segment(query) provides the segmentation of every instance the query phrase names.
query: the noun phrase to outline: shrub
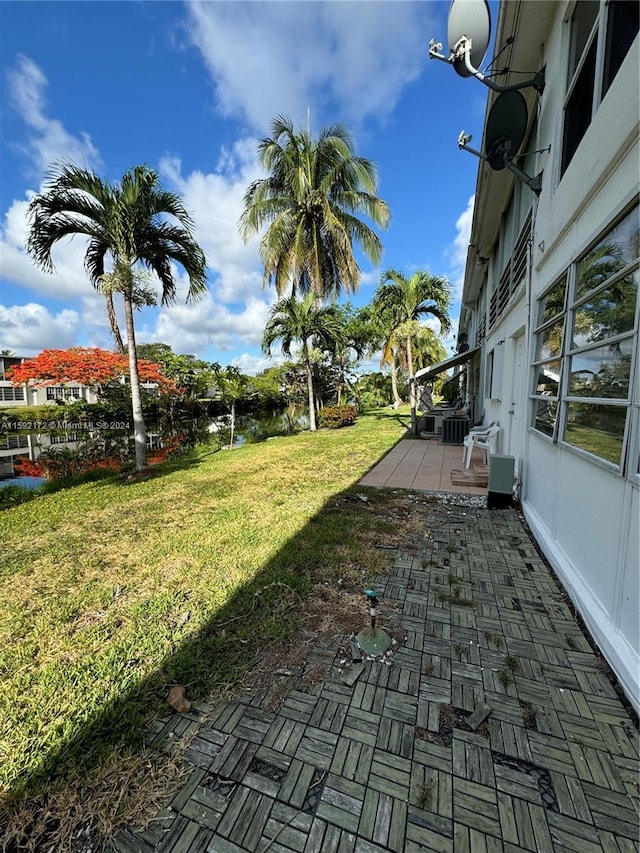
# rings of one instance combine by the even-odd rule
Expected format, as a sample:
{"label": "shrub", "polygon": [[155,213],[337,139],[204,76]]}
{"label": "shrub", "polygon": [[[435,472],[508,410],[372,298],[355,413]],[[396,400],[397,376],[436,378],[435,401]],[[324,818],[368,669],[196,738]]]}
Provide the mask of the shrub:
{"label": "shrub", "polygon": [[337,405],[335,406],[326,406],[320,410],[318,417],[318,424],[321,428],[336,429],[354,424],[357,416],[357,408],[352,405]]}
{"label": "shrub", "polygon": [[31,476],[36,477],[41,477],[45,476],[45,471],[42,465],[37,462],[31,461],[27,456],[21,455],[16,458],[13,465],[14,471],[14,476],[19,477],[27,477]]}

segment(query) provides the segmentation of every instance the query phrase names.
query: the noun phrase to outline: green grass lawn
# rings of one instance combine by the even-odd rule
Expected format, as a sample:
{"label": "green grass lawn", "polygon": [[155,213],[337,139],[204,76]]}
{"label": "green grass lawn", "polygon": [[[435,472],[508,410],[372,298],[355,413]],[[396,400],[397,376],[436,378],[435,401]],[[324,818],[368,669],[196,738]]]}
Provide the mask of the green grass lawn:
{"label": "green grass lawn", "polygon": [[[9,804],[34,795],[49,784],[93,771],[124,749],[138,748],[146,721],[163,709],[169,684],[183,684],[192,700],[234,682],[250,665],[263,645],[276,640],[295,628],[295,613],[281,583],[305,595],[320,576],[345,573],[354,564],[375,572],[382,567],[380,552],[366,546],[368,519],[366,512],[342,512],[335,496],[352,486],[401,437],[408,418],[386,410],[361,416],[354,427],[277,439],[227,452],[194,454],[164,465],[148,480],[126,482],[116,478],[85,484],[37,498],[1,513],[0,618],[0,784]],[[222,628],[219,623],[250,613]]]}

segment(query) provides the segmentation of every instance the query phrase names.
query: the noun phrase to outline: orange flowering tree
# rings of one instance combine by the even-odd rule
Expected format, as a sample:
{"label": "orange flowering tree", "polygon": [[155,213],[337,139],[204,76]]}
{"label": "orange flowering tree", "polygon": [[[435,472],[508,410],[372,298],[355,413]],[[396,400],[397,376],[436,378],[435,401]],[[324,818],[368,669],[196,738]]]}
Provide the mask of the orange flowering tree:
{"label": "orange flowering tree", "polygon": [[[129,376],[129,360],[127,355],[94,348],[85,348],[78,347],[65,350],[49,349],[13,368],[6,373],[14,385],[26,383],[36,387],[43,387],[61,384],[77,384],[89,387],[99,394],[102,388]],[[139,377],[142,382],[156,384],[161,394],[177,393],[179,389],[174,381],[163,374],[158,363],[138,358]]]}
{"label": "orange flowering tree", "polygon": [[[7,371],[7,375],[14,385],[26,384],[37,387],[65,384],[83,385],[92,388],[99,396],[103,396],[108,388],[115,388],[122,379],[129,379],[129,360],[127,355],[99,349],[78,347],[67,350],[44,350],[37,357],[29,359]],[[124,462],[122,444],[106,434],[102,434],[100,442],[93,439],[74,450],[67,448],[52,448],[45,450],[35,462],[22,458],[16,461],[15,470],[18,475],[45,476],[50,479],[59,479],[98,469],[118,470]],[[141,382],[155,384],[163,397],[180,393],[176,382],[163,374],[160,365],[150,360],[138,359],[139,378]],[[176,443],[170,441],[150,460],[155,463],[160,461],[175,449]],[[84,420],[80,413],[77,418],[78,422]]]}

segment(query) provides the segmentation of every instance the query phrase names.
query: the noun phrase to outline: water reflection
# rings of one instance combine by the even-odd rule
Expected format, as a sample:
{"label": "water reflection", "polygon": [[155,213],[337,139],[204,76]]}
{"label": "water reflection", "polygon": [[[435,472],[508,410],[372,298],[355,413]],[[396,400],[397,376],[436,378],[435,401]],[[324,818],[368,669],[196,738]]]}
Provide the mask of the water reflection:
{"label": "water reflection", "polygon": [[47,481],[45,477],[25,476],[23,477],[13,477],[1,480],[0,481],[0,488],[7,486],[18,486],[29,489],[36,489]]}
{"label": "water reflection", "polygon": [[[298,409],[294,411],[287,410],[279,412],[263,414],[241,415],[236,417],[235,424],[233,446],[237,447],[251,443],[255,443],[279,436],[287,436],[308,429],[309,424],[308,411],[302,411]],[[216,436],[221,446],[228,446],[231,432],[231,421],[230,416],[224,415],[210,420],[208,427],[208,432]]]}

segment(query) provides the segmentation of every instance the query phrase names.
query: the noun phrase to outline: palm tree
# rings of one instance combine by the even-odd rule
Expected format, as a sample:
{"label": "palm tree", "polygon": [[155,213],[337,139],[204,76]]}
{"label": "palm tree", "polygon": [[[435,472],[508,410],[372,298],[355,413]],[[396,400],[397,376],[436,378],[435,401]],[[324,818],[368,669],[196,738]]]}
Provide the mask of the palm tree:
{"label": "palm tree", "polygon": [[447,353],[445,348],[441,339],[435,331],[429,327],[423,325],[416,321],[413,321],[415,330],[412,336],[412,353],[414,360],[414,364],[417,369],[431,366],[447,359]]}
{"label": "palm tree", "polygon": [[379,227],[386,227],[389,219],[388,206],[377,195],[376,168],[372,162],[354,154],[354,144],[350,133],[340,123],[323,128],[317,140],[313,140],[308,130],[295,133],[290,119],[280,116],[272,123],[272,137],[263,139],[258,146],[259,159],[268,176],[252,183],[244,195],[245,208],[239,223],[241,235],[245,241],[268,225],[260,244],[260,255],[264,270],[264,283],[275,284],[277,295],[282,297],[291,285],[291,296],[313,293],[318,299],[334,298],[343,293],[353,293],[359,284],[360,270],[353,254],[353,244],[357,242],[372,264],[378,264],[382,255],[382,244],[376,233],[358,217],[363,214]]}
{"label": "palm tree", "polygon": [[393,398],[393,404],[397,409],[403,402],[398,389],[398,367],[403,365],[403,356],[396,331],[394,316],[388,308],[379,304],[374,301],[371,310],[372,323],[376,334],[376,338],[373,349],[381,351],[380,364],[381,369],[388,365],[391,372],[391,386]]}
{"label": "palm tree", "polygon": [[266,355],[270,355],[275,342],[280,340],[283,354],[291,356],[291,347],[294,342],[299,342],[302,348],[301,359],[306,367],[309,408],[309,422],[311,432],[316,430],[315,398],[313,379],[313,350],[333,350],[337,344],[343,343],[344,329],[340,313],[335,305],[319,307],[314,293],[310,292],[301,299],[291,296],[280,300],[271,309],[263,337],[262,348]]}
{"label": "palm tree", "polygon": [[108,277],[110,290],[121,293],[124,302],[127,344],[129,359],[136,467],[140,471],[146,466],[146,430],[143,417],[134,330],[133,309],[140,300],[136,285],[141,267],[154,272],[160,280],[162,305],[175,302],[176,290],[172,261],[181,264],[190,280],[187,301],[201,298],[206,290],[206,263],[204,254],[192,235],[193,223],[178,196],[161,188],[157,174],[145,166],[138,166],[126,172],[119,183],[107,184],[92,172],[67,163],[55,166],[47,180],[44,191],[32,199],[29,208],[30,227],[27,248],[38,267],[53,273],[52,249],[59,240],[76,235],[86,236],[88,241],[85,257],[85,268],[93,285],[100,290],[105,280],[105,260],[109,257],[112,267]]}
{"label": "palm tree", "polygon": [[396,270],[390,269],[383,273],[373,301],[374,309],[380,314],[389,316],[393,333],[404,337],[410,393],[412,433],[416,434],[417,426],[412,345],[412,338],[415,334],[417,321],[424,316],[430,315],[439,319],[442,333],[448,332],[452,326],[448,311],[451,300],[451,288],[446,278],[434,276],[422,269],[408,277]]}
{"label": "palm tree", "polygon": [[106,309],[112,335],[114,339],[115,346],[118,353],[123,354],[126,352],[125,346],[120,330],[113,300],[113,289],[108,279],[105,281],[107,273],[103,278],[103,282],[101,289],[105,297]]}
{"label": "palm tree", "polygon": [[361,358],[374,347],[376,339],[376,330],[372,322],[369,306],[355,310],[350,302],[345,305],[337,307],[342,319],[344,333],[342,340],[337,342],[332,354],[334,364],[338,372],[337,393],[337,404],[341,406],[346,389],[352,389],[352,384],[348,377],[350,371]]}
{"label": "palm tree", "polygon": [[390,383],[390,375],[378,371],[378,373],[370,373],[361,375],[358,379],[355,388],[357,397],[361,405],[367,408],[377,408],[385,406],[389,403]]}

